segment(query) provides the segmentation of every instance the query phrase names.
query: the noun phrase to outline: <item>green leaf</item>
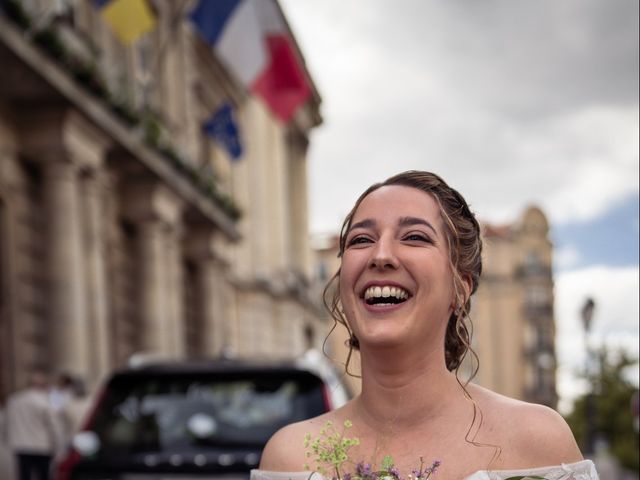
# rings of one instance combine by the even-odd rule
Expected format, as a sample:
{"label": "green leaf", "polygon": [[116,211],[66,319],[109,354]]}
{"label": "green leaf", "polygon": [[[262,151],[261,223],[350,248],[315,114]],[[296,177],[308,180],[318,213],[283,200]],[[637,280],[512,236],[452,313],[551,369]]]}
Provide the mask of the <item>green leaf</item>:
{"label": "green leaf", "polygon": [[393,456],[387,455],[383,458],[381,465],[382,470],[387,471],[389,471],[394,465],[394,461],[392,457]]}

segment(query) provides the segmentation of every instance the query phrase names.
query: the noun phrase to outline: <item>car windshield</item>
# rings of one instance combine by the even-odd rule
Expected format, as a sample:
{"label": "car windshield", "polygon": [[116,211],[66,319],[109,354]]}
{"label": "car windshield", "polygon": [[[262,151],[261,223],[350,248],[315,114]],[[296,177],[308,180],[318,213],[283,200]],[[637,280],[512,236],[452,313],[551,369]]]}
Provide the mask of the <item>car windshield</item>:
{"label": "car windshield", "polygon": [[214,447],[233,447],[262,448],[271,435],[282,426],[323,413],[324,405],[321,380],[304,372],[268,373],[263,374],[223,375],[141,375],[116,377],[109,385],[90,428],[100,437],[102,456],[130,452],[195,450]]}

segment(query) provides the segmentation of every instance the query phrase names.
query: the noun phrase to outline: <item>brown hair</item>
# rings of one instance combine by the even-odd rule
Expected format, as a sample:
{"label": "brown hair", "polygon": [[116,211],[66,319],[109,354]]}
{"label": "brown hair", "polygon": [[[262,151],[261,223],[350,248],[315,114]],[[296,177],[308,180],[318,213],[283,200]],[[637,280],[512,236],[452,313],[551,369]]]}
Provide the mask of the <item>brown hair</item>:
{"label": "brown hair", "polygon": [[[383,182],[372,185],[358,198],[354,206],[345,219],[341,230],[339,242],[339,258],[343,255],[345,249],[346,235],[350,228],[353,216],[364,198],[381,187],[394,185],[411,187],[429,194],[438,204],[443,222],[449,253],[449,261],[453,274],[456,305],[448,321],[445,339],[445,364],[449,371],[457,370],[469,350],[477,358],[471,347],[470,298],[465,298],[464,279],[468,277],[473,285],[469,297],[477,290],[482,268],[481,256],[482,246],[479,224],[462,196],[454,189],[450,187],[437,174],[421,171],[407,171],[391,177]],[[333,282],[339,281],[340,268],[324,289],[324,303],[336,323],[344,324],[350,335],[349,345],[350,349],[348,360],[351,355],[351,349],[360,347],[358,341],[351,331],[340,307],[339,288],[332,289]]]}

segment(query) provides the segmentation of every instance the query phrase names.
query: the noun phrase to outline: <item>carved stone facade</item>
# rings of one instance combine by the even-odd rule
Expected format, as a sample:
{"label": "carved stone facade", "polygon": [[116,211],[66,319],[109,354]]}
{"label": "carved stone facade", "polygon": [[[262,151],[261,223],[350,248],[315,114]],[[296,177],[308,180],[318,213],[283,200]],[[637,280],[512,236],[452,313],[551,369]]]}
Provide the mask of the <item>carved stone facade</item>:
{"label": "carved stone facade", "polygon": [[[511,225],[500,226],[484,225],[483,273],[478,291],[472,299],[473,347],[479,358],[480,368],[474,381],[502,394],[555,407],[557,402],[555,375],[556,368],[555,351],[555,326],[553,309],[552,245],[549,239],[549,227],[545,216],[539,208],[531,207],[526,210],[519,221]],[[315,238],[316,276],[320,285],[326,282],[339,268],[337,236]],[[329,350],[338,363],[346,361],[348,349],[345,345],[347,337],[346,329],[339,325],[330,337]],[[468,377],[474,364],[466,361],[459,372],[463,381]],[[359,374],[359,359],[357,353],[351,358],[349,371]],[[358,378],[346,377],[351,389],[357,392],[360,387]]]}
{"label": "carved stone facade", "polygon": [[[33,33],[0,11],[0,63],[4,72],[0,88],[0,399],[23,384],[33,367],[82,375],[93,387],[112,369],[123,365],[135,354],[143,352],[178,358],[224,355],[292,357],[322,343],[327,324],[309,290],[311,266],[307,227],[306,154],[309,131],[321,122],[317,91],[286,125],[276,120],[261,102],[247,94],[193,30],[179,9],[185,2],[152,2],[159,21],[156,30],[129,48],[118,42],[90,2],[33,1],[23,3],[34,16],[49,12],[47,31],[53,32],[66,50],[63,58],[37,42]],[[231,100],[236,110],[246,153],[236,162],[202,133],[201,124],[223,100]],[[95,90],[90,80],[69,69],[68,57],[92,59],[105,80],[109,96]],[[155,115],[150,129],[146,118],[137,124],[123,115],[123,97],[134,112],[152,110]],[[242,211],[237,218],[228,198]],[[54,9],[68,4],[62,15]]]}

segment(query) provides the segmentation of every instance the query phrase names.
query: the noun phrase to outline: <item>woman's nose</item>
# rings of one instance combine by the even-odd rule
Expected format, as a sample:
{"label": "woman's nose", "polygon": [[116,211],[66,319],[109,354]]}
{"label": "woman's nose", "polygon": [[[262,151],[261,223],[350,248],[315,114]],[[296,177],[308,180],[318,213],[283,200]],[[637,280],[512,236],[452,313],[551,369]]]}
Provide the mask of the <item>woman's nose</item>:
{"label": "woman's nose", "polygon": [[394,269],[398,267],[398,261],[394,251],[392,242],[386,239],[379,239],[376,244],[372,252],[369,264],[369,267],[382,270],[388,268]]}

